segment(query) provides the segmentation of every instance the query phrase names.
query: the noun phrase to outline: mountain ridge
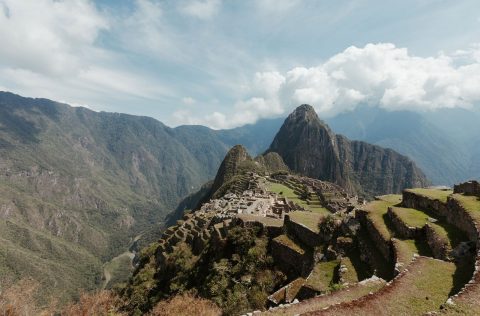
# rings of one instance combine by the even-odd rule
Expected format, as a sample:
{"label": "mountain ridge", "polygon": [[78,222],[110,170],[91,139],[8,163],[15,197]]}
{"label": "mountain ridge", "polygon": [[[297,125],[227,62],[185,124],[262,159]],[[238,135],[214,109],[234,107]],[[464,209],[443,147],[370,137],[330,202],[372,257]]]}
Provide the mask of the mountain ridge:
{"label": "mountain ridge", "polygon": [[398,193],[405,188],[412,187],[425,187],[428,183],[426,177],[420,169],[407,157],[399,154],[391,149],[387,149],[360,141],[351,141],[344,136],[335,134],[318,116],[312,106],[304,104],[300,106],[289,115],[280,129],[267,152],[276,152],[280,155],[291,170],[310,177],[335,183],[345,188],[350,192],[371,197],[375,195],[391,193]]}

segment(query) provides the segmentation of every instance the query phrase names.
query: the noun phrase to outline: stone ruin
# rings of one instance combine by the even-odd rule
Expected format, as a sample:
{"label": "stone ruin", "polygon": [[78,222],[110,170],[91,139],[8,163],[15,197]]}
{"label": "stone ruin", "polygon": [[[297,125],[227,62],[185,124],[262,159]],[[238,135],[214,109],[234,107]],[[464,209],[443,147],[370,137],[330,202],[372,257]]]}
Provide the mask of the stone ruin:
{"label": "stone ruin", "polygon": [[454,193],[469,195],[472,195],[480,197],[480,184],[478,181],[472,180],[467,182],[456,185],[454,185]]}

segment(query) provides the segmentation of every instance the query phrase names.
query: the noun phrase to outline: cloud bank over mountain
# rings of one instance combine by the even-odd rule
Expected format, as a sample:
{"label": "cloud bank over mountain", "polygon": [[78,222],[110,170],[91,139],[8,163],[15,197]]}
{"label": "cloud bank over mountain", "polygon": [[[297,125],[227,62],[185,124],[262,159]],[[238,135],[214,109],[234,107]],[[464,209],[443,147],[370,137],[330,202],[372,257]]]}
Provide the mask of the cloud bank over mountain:
{"label": "cloud bank over mountain", "polygon": [[[260,118],[269,117],[284,113],[299,104],[313,104],[319,114],[329,117],[353,109],[359,105],[377,106],[389,110],[429,111],[444,108],[471,108],[480,102],[480,49],[478,45],[472,46],[469,50],[457,51],[451,55],[441,53],[433,57],[421,57],[410,54],[407,48],[400,48],[391,43],[368,44],[361,48],[352,46],[333,56],[323,63],[313,67],[299,66],[283,73],[276,71],[256,73],[251,85],[253,97],[236,103],[233,115],[216,112],[196,121],[218,128],[226,128],[253,122]],[[187,118],[193,123],[195,119]]]}

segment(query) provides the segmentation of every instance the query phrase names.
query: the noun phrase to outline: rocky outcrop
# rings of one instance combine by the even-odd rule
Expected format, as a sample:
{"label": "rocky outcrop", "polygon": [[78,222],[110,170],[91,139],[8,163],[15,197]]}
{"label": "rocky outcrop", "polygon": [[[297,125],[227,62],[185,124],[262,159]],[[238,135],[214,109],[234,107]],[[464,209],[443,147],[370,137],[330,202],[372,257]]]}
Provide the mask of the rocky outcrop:
{"label": "rocky outcrop", "polygon": [[254,160],[264,167],[266,172],[271,174],[281,172],[289,172],[289,169],[279,154],[275,152],[269,152],[268,154],[257,156]]}
{"label": "rocky outcrop", "polygon": [[308,105],[301,105],[287,118],[270,146],[268,152],[276,152],[280,155],[291,170],[312,178],[333,182],[345,188],[350,192],[368,196],[400,192],[405,188],[425,186],[428,182],[422,171],[408,158],[390,149],[386,149],[363,142],[357,141],[351,141],[340,135],[335,135],[325,123],[320,120],[312,107]]}

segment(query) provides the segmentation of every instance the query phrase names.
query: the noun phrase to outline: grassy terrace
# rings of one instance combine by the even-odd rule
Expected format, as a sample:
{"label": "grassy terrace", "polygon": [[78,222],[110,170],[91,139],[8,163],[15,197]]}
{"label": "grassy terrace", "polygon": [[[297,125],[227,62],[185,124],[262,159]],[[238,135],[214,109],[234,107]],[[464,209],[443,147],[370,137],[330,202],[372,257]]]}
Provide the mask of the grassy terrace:
{"label": "grassy terrace", "polygon": [[397,254],[397,261],[404,264],[402,270],[409,264],[410,264],[413,258],[414,254],[425,256],[432,256],[431,250],[428,245],[425,241],[409,240],[394,239],[394,244]]}
{"label": "grassy terrace", "polygon": [[337,260],[334,260],[332,261],[320,262],[315,265],[310,276],[308,278],[306,284],[307,285],[316,290],[323,292],[325,292],[329,290],[334,278],[335,270],[341,261]]}
{"label": "grassy terrace", "polygon": [[327,295],[324,295],[303,301],[298,304],[285,308],[279,308],[275,310],[265,312],[261,315],[294,315],[307,313],[317,311],[334,304],[337,304],[343,302],[349,302],[369,294],[371,292],[376,292],[385,285],[385,281],[381,280],[377,280],[373,281],[370,281],[354,285],[332,293]]}
{"label": "grassy terrace", "polygon": [[355,268],[352,262],[349,257],[344,257],[341,259],[341,263],[347,270],[343,275],[343,281],[346,283],[352,284],[357,282],[359,281],[359,277]]}
{"label": "grassy terrace", "polygon": [[283,197],[284,197],[293,202],[304,208],[304,209],[324,215],[330,214],[330,212],[325,208],[318,203],[306,203],[308,202],[300,198],[300,196],[291,188],[283,184],[276,183],[270,182],[267,187],[269,191],[276,193]]}
{"label": "grassy terrace", "polygon": [[321,214],[316,212],[296,211],[289,213],[289,214],[291,221],[304,225],[312,231],[316,233],[320,232],[319,231],[318,225],[323,217],[325,217]]}
{"label": "grassy terrace", "polygon": [[281,235],[273,239],[275,241],[290,248],[295,251],[302,255],[305,254],[305,251],[298,245],[286,235]]}
{"label": "grassy terrace", "polygon": [[363,208],[370,213],[368,215],[369,218],[385,240],[389,240],[391,238],[391,234],[385,222],[386,214],[388,210],[388,207],[398,204],[401,200],[401,195],[384,195],[386,196],[377,197],[380,199],[370,202]]}
{"label": "grassy terrace", "polygon": [[396,215],[406,224],[411,227],[421,228],[427,223],[429,224],[438,236],[444,239],[449,242],[454,246],[461,242],[467,239],[464,233],[452,225],[448,224],[449,223],[437,222],[435,223],[428,221],[429,215],[428,213],[415,209],[396,207],[391,208]]}
{"label": "grassy terrace", "polygon": [[236,216],[246,222],[258,222],[264,224],[265,226],[282,227],[283,225],[283,220],[279,219],[261,216],[254,215],[248,214],[240,214]]}
{"label": "grassy terrace", "polygon": [[433,199],[436,199],[444,203],[448,202],[447,201],[447,197],[453,193],[453,191],[451,190],[428,189],[421,188],[418,188],[414,189],[410,189],[406,190],[406,191],[410,192]]}
{"label": "grassy terrace", "polygon": [[368,296],[360,303],[348,306],[335,306],[323,312],[322,315],[422,315],[427,312],[437,310],[447,300],[454,285],[455,264],[451,263],[419,256],[408,268],[409,271],[396,280],[392,285],[382,289],[373,296]]}

